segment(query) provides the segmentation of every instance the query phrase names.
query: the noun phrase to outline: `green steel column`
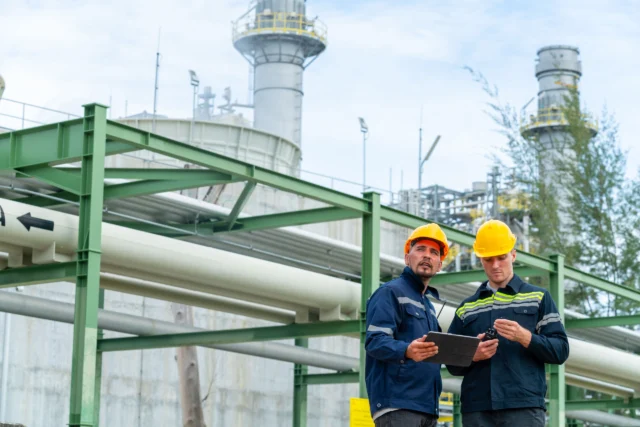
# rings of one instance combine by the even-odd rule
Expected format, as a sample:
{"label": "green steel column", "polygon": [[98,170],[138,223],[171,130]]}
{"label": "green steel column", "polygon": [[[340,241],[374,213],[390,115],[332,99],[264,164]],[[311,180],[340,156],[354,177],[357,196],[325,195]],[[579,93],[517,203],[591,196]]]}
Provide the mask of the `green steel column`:
{"label": "green steel column", "polygon": [[[584,401],[585,397],[583,392],[580,388],[571,386],[566,386],[566,392],[567,400],[574,401]],[[582,427],[585,425],[581,420],[569,419],[567,421],[567,427]]]}
{"label": "green steel column", "polygon": [[[306,427],[307,423],[307,385],[305,381],[305,377],[308,372],[308,366],[304,365],[296,364],[294,366],[294,391],[293,414],[293,427]],[[309,339],[307,338],[298,338],[294,340],[296,346],[307,348]]]}
{"label": "green steel column", "polygon": [[[100,411],[102,375],[102,359],[103,355],[102,352],[97,352],[96,355],[95,387],[94,392],[94,427],[98,427],[100,422]],[[99,289],[99,309],[104,309],[104,296],[105,292],[104,289]],[[104,333],[103,329],[98,329],[98,340],[104,339]]]}
{"label": "green steel column", "polygon": [[458,394],[454,394],[453,415],[453,427],[462,427],[462,421],[461,408],[460,397]]}
{"label": "green steel column", "polygon": [[106,107],[98,104],[85,105],[83,128],[83,144],[77,258],[77,273],[74,324],[73,357],[72,364],[69,427],[94,426],[96,381],[96,356],[98,332],[97,328],[101,251],[101,235],[104,183],[104,168],[106,141]]}
{"label": "green steel column", "polygon": [[360,320],[361,344],[359,374],[359,396],[366,399],[367,395],[365,380],[365,352],[364,345],[366,337],[366,303],[371,294],[377,289],[380,279],[380,194],[373,192],[366,192],[363,197],[370,201],[370,214],[363,214],[362,221],[362,254],[361,297]]}
{"label": "green steel column", "polygon": [[[549,365],[549,413],[550,427],[565,427],[565,394],[566,390],[565,379],[565,369],[564,365]],[[557,306],[559,314],[564,323],[564,276],[565,268],[563,255],[553,255],[549,258],[556,264],[556,272],[550,274],[550,293]]]}

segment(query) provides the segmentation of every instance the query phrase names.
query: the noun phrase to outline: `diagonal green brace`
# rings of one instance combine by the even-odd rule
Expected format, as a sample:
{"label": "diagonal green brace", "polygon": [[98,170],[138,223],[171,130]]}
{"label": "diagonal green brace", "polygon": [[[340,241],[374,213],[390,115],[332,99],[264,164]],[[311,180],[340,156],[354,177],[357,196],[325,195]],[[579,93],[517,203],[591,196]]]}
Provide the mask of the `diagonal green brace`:
{"label": "diagonal green brace", "polygon": [[235,223],[245,206],[254,190],[256,186],[256,182],[247,182],[242,192],[238,198],[233,208],[225,222],[226,224],[227,230],[231,230]]}
{"label": "diagonal green brace", "polygon": [[75,195],[80,194],[80,177],[68,172],[63,168],[56,168],[45,165],[34,166],[15,169],[21,173],[36,178],[41,181],[59,188]]}
{"label": "diagonal green brace", "polygon": [[117,338],[101,340],[98,344],[98,350],[104,352],[164,348],[210,344],[224,344],[246,342],[279,340],[286,339],[336,335],[354,333],[359,332],[359,321],[333,321],[316,323],[294,324],[279,326],[251,328],[228,330],[197,332],[190,333],[124,338]]}

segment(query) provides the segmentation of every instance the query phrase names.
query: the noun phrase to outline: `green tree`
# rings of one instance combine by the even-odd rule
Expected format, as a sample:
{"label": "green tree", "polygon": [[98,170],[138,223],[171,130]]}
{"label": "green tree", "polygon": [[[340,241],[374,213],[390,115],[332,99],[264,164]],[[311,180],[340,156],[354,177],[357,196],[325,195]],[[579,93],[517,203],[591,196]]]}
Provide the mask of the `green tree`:
{"label": "green tree", "polygon": [[[507,143],[500,155],[493,159],[504,168],[513,168],[512,179],[518,189],[528,195],[528,203],[525,208],[531,219],[531,250],[542,254],[563,253],[568,264],[617,283],[640,290],[640,181],[625,179],[626,154],[620,147],[616,118],[605,109],[601,117],[597,135],[593,137],[594,121],[581,105],[577,89],[570,87],[563,106],[559,108],[557,120],[562,122],[566,131],[564,140],[551,143],[565,146],[567,155],[554,157],[553,164],[556,175],[568,178],[563,182],[553,182],[543,179],[544,149],[536,133],[520,132],[525,119],[522,112],[510,104],[501,102],[497,87],[490,85],[482,74],[466,68],[489,96],[487,113],[498,126],[498,132],[506,137]],[[581,285],[569,286],[566,298],[567,305],[589,315],[631,314],[638,312],[639,305]],[[560,185],[569,185],[568,201],[559,201]],[[571,218],[567,225],[562,228],[560,218]]]}

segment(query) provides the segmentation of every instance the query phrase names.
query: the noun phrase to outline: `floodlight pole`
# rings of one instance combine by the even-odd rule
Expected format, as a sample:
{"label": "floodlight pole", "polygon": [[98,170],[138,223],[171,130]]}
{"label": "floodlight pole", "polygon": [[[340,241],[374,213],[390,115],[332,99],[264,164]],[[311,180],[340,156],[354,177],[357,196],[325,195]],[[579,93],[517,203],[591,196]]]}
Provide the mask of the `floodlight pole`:
{"label": "floodlight pole", "polygon": [[363,118],[359,116],[359,120],[362,134],[363,134],[363,177],[362,192],[364,193],[366,190],[366,139],[367,141],[369,131],[368,126]]}
{"label": "floodlight pole", "polygon": [[199,79],[197,75],[193,70],[189,70],[190,75],[191,79],[191,85],[193,86],[192,115],[190,130],[189,135],[189,144],[193,144],[193,138],[194,124],[196,112],[196,101],[197,93],[199,85]]}

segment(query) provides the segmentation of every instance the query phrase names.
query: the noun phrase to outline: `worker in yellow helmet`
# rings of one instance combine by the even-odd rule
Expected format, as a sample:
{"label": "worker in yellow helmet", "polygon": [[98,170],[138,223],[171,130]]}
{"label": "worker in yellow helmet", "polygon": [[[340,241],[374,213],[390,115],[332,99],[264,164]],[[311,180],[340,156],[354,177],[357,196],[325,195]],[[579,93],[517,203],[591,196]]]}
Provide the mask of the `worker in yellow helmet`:
{"label": "worker in yellow helmet", "polygon": [[438,348],[433,342],[424,342],[428,331],[441,331],[434,306],[426,295],[439,299],[438,291],[429,285],[430,279],[439,272],[449,249],[446,236],[437,224],[427,224],[415,229],[406,241],[404,249],[406,266],[401,276],[381,286],[369,299],[366,309],[366,383],[371,413],[376,427],[436,426],[439,412],[438,404],[442,386],[439,363],[420,363],[437,354]]}
{"label": "worker in yellow helmet", "polygon": [[513,264],[516,258],[516,237],[505,223],[497,220],[490,220],[479,228],[472,248],[481,261],[488,280],[481,285],[474,295],[464,300],[457,310],[448,332],[461,335],[476,336],[482,340],[469,367],[446,366],[452,375],[463,376],[461,396],[463,426],[468,427],[501,426],[545,427],[545,395],[546,391],[545,364],[562,364],[567,360],[569,353],[568,339],[555,303],[547,290],[527,283],[513,273]]}

